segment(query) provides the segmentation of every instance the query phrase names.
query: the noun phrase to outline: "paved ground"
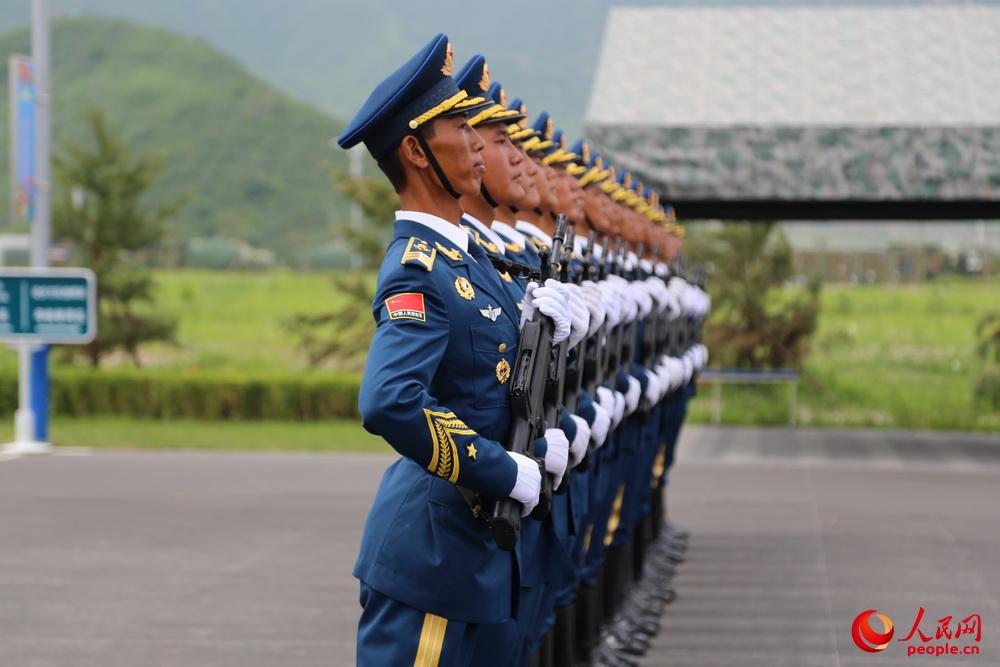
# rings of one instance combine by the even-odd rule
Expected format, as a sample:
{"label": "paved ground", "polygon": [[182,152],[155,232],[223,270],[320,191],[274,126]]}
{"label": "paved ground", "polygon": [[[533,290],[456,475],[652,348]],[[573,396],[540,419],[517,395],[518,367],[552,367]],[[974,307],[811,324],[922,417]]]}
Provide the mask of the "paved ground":
{"label": "paved ground", "polygon": [[[357,586],[349,574],[364,515],[387,458],[364,456],[167,453],[98,453],[90,456],[71,453],[41,458],[0,459],[0,667],[311,666],[352,665]],[[675,582],[681,597],[670,608],[648,665],[813,665],[922,664],[918,658],[902,658],[906,644],[896,642],[877,657],[861,653],[850,640],[850,624],[857,612],[874,607],[894,618],[898,637],[906,635],[921,604],[928,612],[920,628],[933,635],[937,617],[982,613],[984,633],[980,658],[933,658],[926,664],[1000,664],[1000,443],[996,437],[694,428],[686,430],[670,496],[673,517],[693,530],[690,557]]]}

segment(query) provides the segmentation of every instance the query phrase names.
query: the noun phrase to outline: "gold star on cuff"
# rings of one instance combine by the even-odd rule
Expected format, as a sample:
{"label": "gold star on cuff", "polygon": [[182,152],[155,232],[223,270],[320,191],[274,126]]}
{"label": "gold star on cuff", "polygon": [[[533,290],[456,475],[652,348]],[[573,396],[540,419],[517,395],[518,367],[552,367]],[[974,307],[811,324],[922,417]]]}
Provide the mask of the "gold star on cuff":
{"label": "gold star on cuff", "polygon": [[472,459],[476,459],[477,451],[473,443],[472,444],[467,445],[467,453],[468,457]]}

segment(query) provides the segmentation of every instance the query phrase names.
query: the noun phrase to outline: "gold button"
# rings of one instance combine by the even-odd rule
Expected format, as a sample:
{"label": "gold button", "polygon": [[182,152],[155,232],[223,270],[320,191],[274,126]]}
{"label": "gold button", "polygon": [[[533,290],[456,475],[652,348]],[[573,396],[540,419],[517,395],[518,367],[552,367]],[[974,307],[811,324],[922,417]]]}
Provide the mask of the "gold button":
{"label": "gold button", "polygon": [[508,346],[504,343],[500,343],[498,347],[498,352],[502,353],[506,351],[507,347]]}

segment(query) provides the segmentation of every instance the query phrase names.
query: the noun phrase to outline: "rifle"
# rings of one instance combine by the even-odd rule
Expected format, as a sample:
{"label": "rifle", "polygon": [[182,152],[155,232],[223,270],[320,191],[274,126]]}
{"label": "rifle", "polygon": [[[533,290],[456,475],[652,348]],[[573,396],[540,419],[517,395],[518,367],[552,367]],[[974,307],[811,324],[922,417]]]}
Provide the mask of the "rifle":
{"label": "rifle", "polygon": [[[574,414],[578,406],[579,394],[583,385],[585,358],[590,347],[594,347],[590,337],[583,340],[577,347],[576,353],[573,359],[567,362],[565,389],[563,397],[563,405]],[[585,274],[589,271],[597,232],[591,230],[588,236],[588,241],[582,252],[581,259],[582,264],[581,270],[576,273],[573,281],[578,285],[584,280]],[[584,463],[582,460],[578,467]]]}
{"label": "rifle", "polygon": [[[623,339],[621,345],[621,359],[620,363],[628,373],[635,359],[635,349],[638,325],[637,320],[633,321],[625,325],[623,331]],[[623,277],[631,281],[637,279],[639,271],[638,260],[642,255],[644,251],[643,243],[639,243],[636,248],[636,254],[637,258],[636,265],[630,270],[626,271],[624,264],[624,254],[622,262]]]}
{"label": "rifle", "polygon": [[[553,322],[536,310],[535,315],[522,326],[510,388],[511,424],[506,443],[506,450],[533,457],[533,442],[545,432],[545,412],[544,408],[545,388],[552,350]],[[490,524],[494,539],[500,548],[510,552],[515,548],[520,529],[522,505],[513,499],[507,498],[496,502]],[[565,233],[565,219],[561,215],[557,223],[551,249],[541,251],[540,284],[554,276]],[[545,472],[543,462],[539,461],[542,480],[542,487],[538,504],[530,516],[541,521],[548,515],[551,505],[551,479]]]}
{"label": "rifle", "polygon": [[[559,424],[559,409],[564,400],[568,345],[568,340],[564,340],[557,345],[552,347],[548,365],[544,396],[545,424],[547,428],[557,428]],[[575,236],[575,226],[561,214],[557,218],[557,234],[560,219],[566,227],[565,239],[562,244],[561,252],[552,254],[557,270],[556,274],[560,282],[569,282],[570,262]],[[564,493],[569,487],[571,471],[567,468],[560,485],[554,491],[558,494]]]}

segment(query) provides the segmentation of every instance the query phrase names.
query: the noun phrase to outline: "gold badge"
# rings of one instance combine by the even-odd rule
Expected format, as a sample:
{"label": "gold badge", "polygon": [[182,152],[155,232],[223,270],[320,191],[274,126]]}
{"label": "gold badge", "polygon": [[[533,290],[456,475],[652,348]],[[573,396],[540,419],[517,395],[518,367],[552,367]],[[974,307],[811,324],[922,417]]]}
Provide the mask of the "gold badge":
{"label": "gold badge", "polygon": [[509,362],[505,359],[501,359],[496,366],[496,376],[499,383],[502,384],[506,383],[510,376],[511,372],[511,368]]}
{"label": "gold badge", "polygon": [[470,282],[464,277],[459,276],[455,281],[455,287],[458,295],[467,300],[472,300],[475,296],[475,292]]}
{"label": "gold badge", "polygon": [[474,444],[470,444],[466,446],[467,452],[468,457],[475,460],[477,455],[477,451]]}
{"label": "gold badge", "polygon": [[502,280],[503,280],[508,283],[512,283],[512,278],[509,272],[505,271],[499,274]]}
{"label": "gold badge", "polygon": [[499,254],[499,250],[497,246],[493,243],[481,237],[477,237],[477,240],[480,246],[484,248],[488,251],[494,254]]}
{"label": "gold badge", "polygon": [[479,86],[483,92],[488,91],[490,84],[490,75],[488,65],[484,63],[482,76],[479,82]]}
{"label": "gold badge", "polygon": [[451,76],[453,72],[453,51],[451,43],[449,42],[446,48],[446,56],[440,72],[445,76]]}
{"label": "gold badge", "polygon": [[523,250],[522,246],[517,244],[508,242],[504,244],[507,250],[513,253],[521,253]]}
{"label": "gold badge", "polygon": [[438,252],[453,261],[459,261],[461,258],[461,252],[456,248],[449,248],[436,241],[435,243],[435,247]]}

